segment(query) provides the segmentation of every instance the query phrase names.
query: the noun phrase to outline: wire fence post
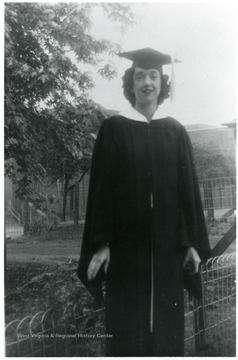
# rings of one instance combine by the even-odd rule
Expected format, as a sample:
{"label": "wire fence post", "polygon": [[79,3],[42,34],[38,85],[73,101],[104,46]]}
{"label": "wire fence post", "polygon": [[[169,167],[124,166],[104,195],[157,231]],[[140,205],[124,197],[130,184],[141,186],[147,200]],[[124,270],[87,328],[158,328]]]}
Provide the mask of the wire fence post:
{"label": "wire fence post", "polygon": [[204,349],[205,345],[205,329],[204,314],[203,301],[194,298],[193,303],[194,301],[194,307],[196,310],[194,313],[195,336],[195,350],[196,352],[202,349]]}

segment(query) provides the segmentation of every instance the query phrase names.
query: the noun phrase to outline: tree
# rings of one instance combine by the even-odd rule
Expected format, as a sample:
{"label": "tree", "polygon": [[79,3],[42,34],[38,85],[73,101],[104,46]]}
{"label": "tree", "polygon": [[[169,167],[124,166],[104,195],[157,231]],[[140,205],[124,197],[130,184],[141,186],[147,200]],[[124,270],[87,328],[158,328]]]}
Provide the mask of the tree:
{"label": "tree", "polygon": [[120,50],[119,46],[106,40],[95,39],[90,32],[91,23],[90,15],[95,7],[101,7],[110,19],[124,28],[131,22],[133,17],[130,7],[126,4],[113,3],[107,4],[87,3],[6,3],[5,8],[5,161],[5,172],[18,186],[17,194],[21,199],[32,200],[38,207],[44,198],[44,194],[38,194],[34,189],[34,182],[41,181],[47,177],[53,181],[64,178],[66,194],[69,181],[75,174],[75,170],[88,169],[94,138],[92,134],[96,134],[99,123],[98,118],[103,116],[104,111],[89,99],[88,92],[94,85],[93,80],[88,72],[82,71],[80,64],[87,64],[100,67],[99,71],[104,77],[111,78],[116,75],[116,69],[110,64],[100,64],[99,55],[105,53],[115,54]]}
{"label": "tree", "polygon": [[215,178],[227,176],[232,176],[235,171],[235,160],[232,156],[226,155],[216,146],[209,147],[196,143],[193,144],[195,162],[199,180],[204,180],[210,178]]}
{"label": "tree", "polygon": [[218,147],[214,146],[210,147],[195,143],[193,145],[196,168],[199,180],[201,180],[203,185],[204,196],[205,202],[205,207],[207,210],[207,222],[209,223],[214,220],[214,211],[213,196],[212,187],[213,189],[212,179],[221,178],[221,177],[230,176],[234,175],[235,171],[235,159],[228,155],[224,155]]}
{"label": "tree", "polygon": [[[58,180],[60,180],[64,183],[63,202],[63,209],[62,220],[65,220],[66,201],[70,183],[76,176],[80,182],[85,174],[89,172],[91,165],[91,160],[92,152],[99,125],[107,115],[100,106],[96,107],[94,103],[89,102],[87,108],[78,111],[69,107],[64,109],[67,113],[66,119],[67,118],[71,120],[59,122],[52,117],[50,112],[45,116],[46,122],[45,120],[44,132],[47,128],[47,132],[45,138],[45,147],[41,154],[41,163],[44,163],[47,170],[47,175],[53,184]],[[81,121],[76,121],[78,116]]]}

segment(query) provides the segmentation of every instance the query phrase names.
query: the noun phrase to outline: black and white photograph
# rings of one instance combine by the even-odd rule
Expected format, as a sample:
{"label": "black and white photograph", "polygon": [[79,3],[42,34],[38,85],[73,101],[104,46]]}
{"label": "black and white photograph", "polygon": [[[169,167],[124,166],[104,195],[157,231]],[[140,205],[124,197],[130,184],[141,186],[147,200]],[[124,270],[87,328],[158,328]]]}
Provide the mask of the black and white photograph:
{"label": "black and white photograph", "polygon": [[5,357],[236,357],[236,127],[237,93],[237,8],[234,1],[220,2],[60,2],[7,2],[3,5],[4,19],[4,264]]}

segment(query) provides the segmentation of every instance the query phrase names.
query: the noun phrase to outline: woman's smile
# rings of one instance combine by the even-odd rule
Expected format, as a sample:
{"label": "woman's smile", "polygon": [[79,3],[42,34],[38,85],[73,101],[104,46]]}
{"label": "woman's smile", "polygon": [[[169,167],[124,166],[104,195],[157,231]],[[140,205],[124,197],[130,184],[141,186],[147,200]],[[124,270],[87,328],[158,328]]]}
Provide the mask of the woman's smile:
{"label": "woman's smile", "polygon": [[147,94],[151,94],[153,91],[153,89],[149,89],[145,88],[147,89],[142,89],[142,92],[147,95]]}

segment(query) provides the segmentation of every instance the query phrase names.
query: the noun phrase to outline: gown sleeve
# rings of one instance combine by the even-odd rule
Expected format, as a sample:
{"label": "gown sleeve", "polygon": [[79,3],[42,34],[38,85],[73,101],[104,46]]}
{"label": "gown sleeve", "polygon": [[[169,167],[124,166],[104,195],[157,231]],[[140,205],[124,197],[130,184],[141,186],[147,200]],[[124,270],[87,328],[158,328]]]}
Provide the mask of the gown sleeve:
{"label": "gown sleeve", "polygon": [[89,282],[87,278],[87,270],[93,254],[101,247],[107,244],[109,245],[113,243],[114,233],[114,219],[113,196],[116,162],[116,147],[111,126],[110,120],[106,119],[102,124],[98,134],[93,153],[91,166],[89,188],[85,224],[82,242],[81,252],[77,272],[79,278],[93,296],[97,303],[100,303],[102,299],[102,281],[106,278],[102,266],[95,279]]}
{"label": "gown sleeve", "polygon": [[[179,239],[180,247],[194,247],[197,251],[203,263],[204,262],[211,257],[211,249],[209,243],[200,192],[195,166],[191,142],[187,132],[184,127],[181,126],[179,140],[179,184],[180,202],[181,206],[180,211]],[[202,294],[200,274],[190,275],[184,270],[184,286],[190,293],[192,295],[198,298],[201,298]]]}

